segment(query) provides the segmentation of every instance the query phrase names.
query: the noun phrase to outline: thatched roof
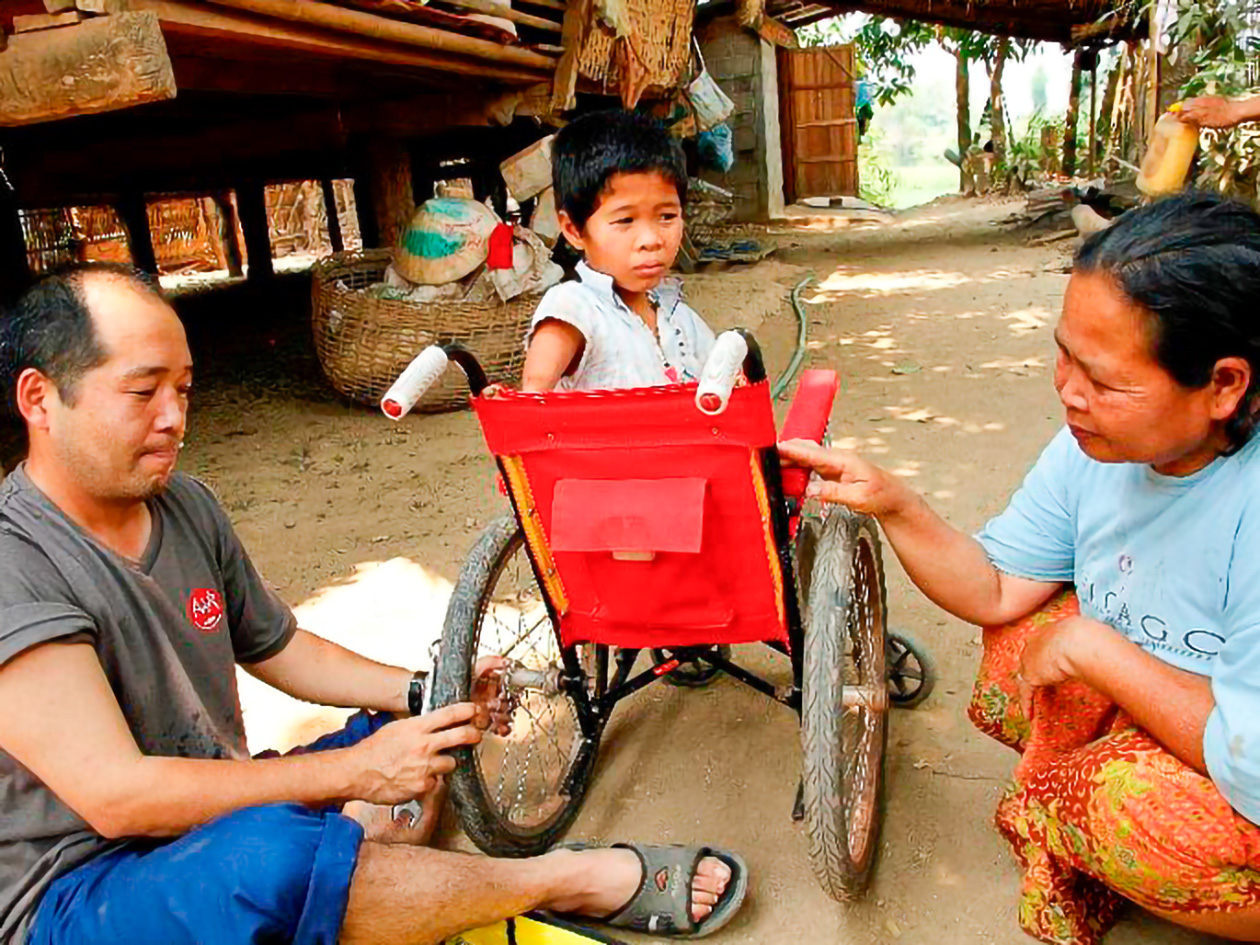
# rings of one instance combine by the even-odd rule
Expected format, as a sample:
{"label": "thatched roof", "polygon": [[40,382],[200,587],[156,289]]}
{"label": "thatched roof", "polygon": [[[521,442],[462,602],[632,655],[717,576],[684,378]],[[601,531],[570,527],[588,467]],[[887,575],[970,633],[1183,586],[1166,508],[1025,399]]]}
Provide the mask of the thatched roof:
{"label": "thatched roof", "polygon": [[[793,29],[832,16],[855,12],[935,23],[1019,38],[1064,43],[1072,46],[1082,41],[1106,38],[1131,38],[1145,30],[1140,21],[1139,5],[1128,0],[767,0],[766,11]],[[700,5],[701,10],[716,13],[727,4],[718,0]]]}

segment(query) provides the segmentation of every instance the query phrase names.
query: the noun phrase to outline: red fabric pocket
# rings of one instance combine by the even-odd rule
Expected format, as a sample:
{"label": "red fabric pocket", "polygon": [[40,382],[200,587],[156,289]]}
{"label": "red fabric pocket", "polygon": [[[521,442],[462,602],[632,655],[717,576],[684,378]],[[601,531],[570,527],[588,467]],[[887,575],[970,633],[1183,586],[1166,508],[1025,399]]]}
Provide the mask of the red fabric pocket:
{"label": "red fabric pocket", "polygon": [[556,482],[553,500],[551,546],[556,552],[672,552],[697,554],[701,551],[706,480],[701,477],[651,480],[589,480],[561,479]]}

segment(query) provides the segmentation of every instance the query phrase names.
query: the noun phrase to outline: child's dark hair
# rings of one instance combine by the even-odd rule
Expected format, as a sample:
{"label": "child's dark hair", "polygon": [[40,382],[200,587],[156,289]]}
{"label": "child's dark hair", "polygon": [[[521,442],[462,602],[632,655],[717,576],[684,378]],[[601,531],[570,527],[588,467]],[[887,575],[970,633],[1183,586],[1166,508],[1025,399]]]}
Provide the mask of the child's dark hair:
{"label": "child's dark hair", "polygon": [[552,146],[553,179],[557,209],[565,211],[578,229],[583,229],[594,212],[611,178],[616,174],[654,172],[660,173],[676,187],[680,202],[685,202],[688,182],[684,153],[678,141],[657,121],[643,114],[618,109],[591,113],[577,119],[559,131]]}

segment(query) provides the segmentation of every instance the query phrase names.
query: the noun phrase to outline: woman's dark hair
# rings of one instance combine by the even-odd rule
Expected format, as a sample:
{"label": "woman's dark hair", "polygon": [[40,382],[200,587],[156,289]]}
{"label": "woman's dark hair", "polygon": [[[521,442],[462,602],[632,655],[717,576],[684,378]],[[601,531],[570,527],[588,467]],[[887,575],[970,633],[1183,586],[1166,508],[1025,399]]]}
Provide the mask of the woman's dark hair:
{"label": "woman's dark hair", "polygon": [[1104,273],[1113,278],[1126,296],[1150,314],[1154,358],[1183,388],[1200,389],[1210,382],[1217,361],[1230,357],[1244,358],[1252,368],[1247,392],[1225,427],[1231,454],[1248,442],[1257,425],[1256,411],[1260,406],[1260,215],[1245,204],[1209,194],[1186,192],[1122,214],[1112,226],[1090,237],[1077,252],[1073,269],[1079,273]]}
{"label": "woman's dark hair", "polygon": [[595,211],[610,180],[615,174],[659,172],[676,187],[680,202],[685,202],[688,183],[685,157],[680,143],[656,120],[643,114],[617,109],[591,113],[574,120],[557,133],[552,150],[553,182],[557,209],[565,211],[578,229],[582,229]]}
{"label": "woman's dark hair", "polygon": [[39,280],[21,296],[9,311],[0,316],[0,381],[10,409],[16,414],[16,389],[19,376],[28,368],[35,368],[53,381],[62,400],[72,407],[77,393],[76,386],[83,374],[102,363],[107,356],[98,339],[93,321],[84,299],[83,284],[86,278],[98,274],[125,280],[140,290],[161,297],[160,291],[149,275],[131,266],[95,262],[71,265]]}

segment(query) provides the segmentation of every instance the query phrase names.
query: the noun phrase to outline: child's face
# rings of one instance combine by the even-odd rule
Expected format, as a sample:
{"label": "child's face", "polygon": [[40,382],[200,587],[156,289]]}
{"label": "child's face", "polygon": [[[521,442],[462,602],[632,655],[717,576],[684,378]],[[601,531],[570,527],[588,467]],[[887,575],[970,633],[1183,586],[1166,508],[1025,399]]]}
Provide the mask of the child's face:
{"label": "child's face", "polygon": [[595,211],[580,231],[565,212],[560,214],[563,232],[570,243],[585,255],[586,262],[591,268],[610,276],[622,290],[634,293],[645,292],[657,286],[673,264],[683,236],[683,216],[677,188],[668,178],[657,172],[619,173],[612,177]]}

